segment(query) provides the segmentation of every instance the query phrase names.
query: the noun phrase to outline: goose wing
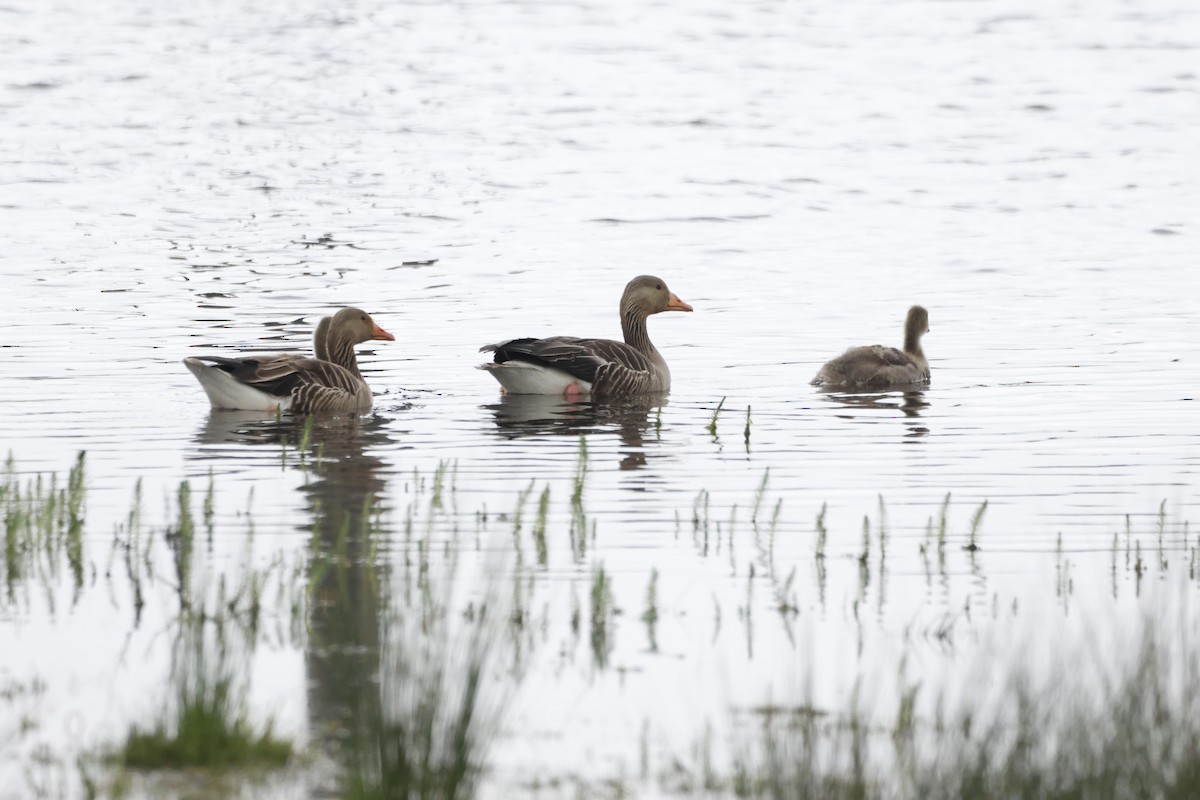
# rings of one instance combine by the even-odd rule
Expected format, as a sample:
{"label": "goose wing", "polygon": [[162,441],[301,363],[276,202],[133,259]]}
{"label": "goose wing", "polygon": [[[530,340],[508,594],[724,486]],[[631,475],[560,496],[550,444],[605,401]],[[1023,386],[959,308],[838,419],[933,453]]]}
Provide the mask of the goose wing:
{"label": "goose wing", "polygon": [[852,348],[824,365],[812,381],[813,385],[840,385],[860,387],[878,387],[887,385],[922,382],[928,379],[927,369],[907,353],[897,348],[879,345]]}
{"label": "goose wing", "polygon": [[331,362],[292,355],[232,358],[213,356],[202,357],[198,360],[209,361],[239,382],[276,397],[292,397],[291,409],[303,413],[337,412],[358,410],[358,400],[363,384],[362,380],[344,368]]}
{"label": "goose wing", "polygon": [[893,366],[903,367],[912,366],[916,366],[914,359],[902,350],[892,347],[878,345],[868,348],[878,360],[878,365],[882,368]]}
{"label": "goose wing", "polygon": [[648,379],[651,369],[649,361],[638,351],[625,343],[606,339],[587,339],[571,337],[551,337],[542,339],[522,338],[483,347],[480,352],[495,352],[494,363],[502,363],[512,360],[524,361],[564,372],[579,380],[592,384],[611,379],[615,373],[644,373]]}
{"label": "goose wing", "polygon": [[370,391],[363,380],[340,365],[316,359],[305,359],[295,365],[295,375],[301,383],[292,390],[293,408],[303,413],[337,413],[364,412],[370,409],[371,403]]}
{"label": "goose wing", "polygon": [[880,364],[876,373],[875,380],[895,384],[928,382],[930,375],[927,362],[904,351],[893,347],[875,346],[879,353]]}

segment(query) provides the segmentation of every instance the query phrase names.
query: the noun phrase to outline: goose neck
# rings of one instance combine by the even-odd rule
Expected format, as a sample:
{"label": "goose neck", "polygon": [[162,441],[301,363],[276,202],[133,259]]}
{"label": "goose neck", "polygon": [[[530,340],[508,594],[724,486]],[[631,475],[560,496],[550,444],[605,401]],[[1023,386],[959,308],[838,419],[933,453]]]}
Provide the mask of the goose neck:
{"label": "goose neck", "polygon": [[338,335],[338,331],[334,330],[329,332],[326,340],[327,356],[328,360],[346,369],[358,378],[362,377],[358,367],[353,342],[342,336]]}
{"label": "goose neck", "polygon": [[921,336],[921,332],[914,330],[907,330],[905,333],[904,350],[907,354],[923,358],[923,353],[920,342]]}
{"label": "goose neck", "polygon": [[637,308],[623,309],[621,317],[623,334],[625,343],[633,347],[644,354],[649,354],[654,351],[654,347],[649,338],[646,323],[646,315]]}

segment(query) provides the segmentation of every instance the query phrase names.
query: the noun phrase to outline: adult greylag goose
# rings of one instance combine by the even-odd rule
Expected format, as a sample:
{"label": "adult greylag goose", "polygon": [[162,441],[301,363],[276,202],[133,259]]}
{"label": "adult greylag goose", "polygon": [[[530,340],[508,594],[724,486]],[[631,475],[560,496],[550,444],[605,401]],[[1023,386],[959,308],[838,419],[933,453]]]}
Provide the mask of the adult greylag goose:
{"label": "adult greylag goose", "polygon": [[628,282],[620,302],[620,315],[624,341],[569,337],[525,338],[484,346],[480,352],[495,352],[493,362],[479,366],[496,377],[506,393],[561,395],[572,397],[588,394],[601,399],[664,392],[670,389],[670,372],[664,359],[648,338],[646,322],[648,316],[665,311],[693,311],[692,307],[670,291],[662,279],[651,276],[639,276]]}
{"label": "adult greylag goose", "polygon": [[304,414],[364,414],[372,408],[372,393],[359,371],[354,350],[355,345],[371,340],[393,341],[395,337],[376,324],[366,312],[356,308],[346,308],[319,321],[314,338],[314,359],[295,354],[271,354],[233,358],[213,356],[184,358],[183,362],[199,381],[214,408],[265,411],[288,411]]}
{"label": "adult greylag goose", "polygon": [[930,369],[919,340],[929,330],[927,310],[920,306],[911,306],[906,317],[903,351],[879,345],[850,348],[843,354],[825,364],[810,383],[820,386],[839,386],[849,388],[880,389],[888,386],[920,384],[930,382]]}

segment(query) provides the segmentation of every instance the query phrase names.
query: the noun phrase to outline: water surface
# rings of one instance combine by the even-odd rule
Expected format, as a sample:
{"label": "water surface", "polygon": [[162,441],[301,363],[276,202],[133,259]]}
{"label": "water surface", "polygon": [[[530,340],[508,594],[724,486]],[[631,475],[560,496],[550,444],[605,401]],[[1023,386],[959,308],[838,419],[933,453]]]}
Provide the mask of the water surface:
{"label": "water surface", "polygon": [[[22,474],[67,470],[78,451],[87,451],[90,591],[55,607],[35,590],[0,607],[0,684],[44,683],[31,732],[0,728],[3,775],[20,775],[39,746],[87,749],[105,745],[145,714],[168,668],[169,592],[152,598],[136,626],[123,590],[105,589],[107,551],[141,478],[147,519],[166,520],[180,480],[215,488],[214,563],[303,561],[313,528],[380,501],[379,547],[403,554],[406,508],[426,502],[420,482],[450,464],[464,575],[500,550],[529,568],[536,648],[501,735],[489,789],[498,796],[536,774],[601,779],[637,773],[639,736],[665,759],[684,751],[705,724],[810,682],[818,702],[837,707],[861,675],[889,674],[912,647],[931,676],[954,670],[974,639],[1032,628],[1051,641],[1101,620],[1139,615],[1137,576],[1110,566],[1128,524],[1152,546],[1160,506],[1167,512],[1167,548],[1186,561],[1200,469],[1193,186],[1200,14],[1170,1],[1061,7],[1011,0],[964,3],[366,3],[215,3],[182,12],[146,3],[89,2],[0,9],[0,190],[4,335],[0,390],[0,439]],[[210,410],[181,357],[242,350],[307,349],[314,322],[339,305],[361,305],[398,338],[359,351],[377,406],[360,424],[317,429],[322,464],[298,463],[296,425]],[[649,329],[674,374],[670,398],[614,407],[504,396],[478,365],[480,344],[528,334],[617,335],[620,287],[639,273],[659,274],[696,312],[652,318]],[[256,710],[316,749],[372,682],[381,610],[366,602],[310,608],[307,631],[255,649],[251,698]],[[931,310],[929,389],[853,396],[808,386],[819,364],[852,344],[900,343],[903,314],[916,301]],[[615,637],[604,659],[570,624],[601,564],[614,581]],[[529,510],[550,486],[546,564],[511,515],[530,486]],[[587,443],[585,548],[571,539],[571,499],[583,436]],[[950,541],[943,564],[923,545],[948,493]],[[652,632],[642,620],[651,573],[657,573],[658,622]],[[962,550],[973,513],[987,500],[977,553]],[[823,570],[818,570],[816,520],[823,507],[829,536]],[[859,570],[868,515],[870,576]]]}

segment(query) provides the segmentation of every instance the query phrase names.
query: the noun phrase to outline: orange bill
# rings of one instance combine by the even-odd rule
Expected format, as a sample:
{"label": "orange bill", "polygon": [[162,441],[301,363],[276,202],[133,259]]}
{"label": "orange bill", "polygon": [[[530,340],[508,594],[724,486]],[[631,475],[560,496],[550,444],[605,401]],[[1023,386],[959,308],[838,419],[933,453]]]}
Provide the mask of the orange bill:
{"label": "orange bill", "polygon": [[693,307],[681,299],[673,293],[670,293],[667,306],[667,310],[672,311],[684,311],[689,312],[693,311]]}
{"label": "orange bill", "polygon": [[395,337],[390,333],[383,329],[376,323],[372,322],[372,339],[375,340],[394,341]]}

